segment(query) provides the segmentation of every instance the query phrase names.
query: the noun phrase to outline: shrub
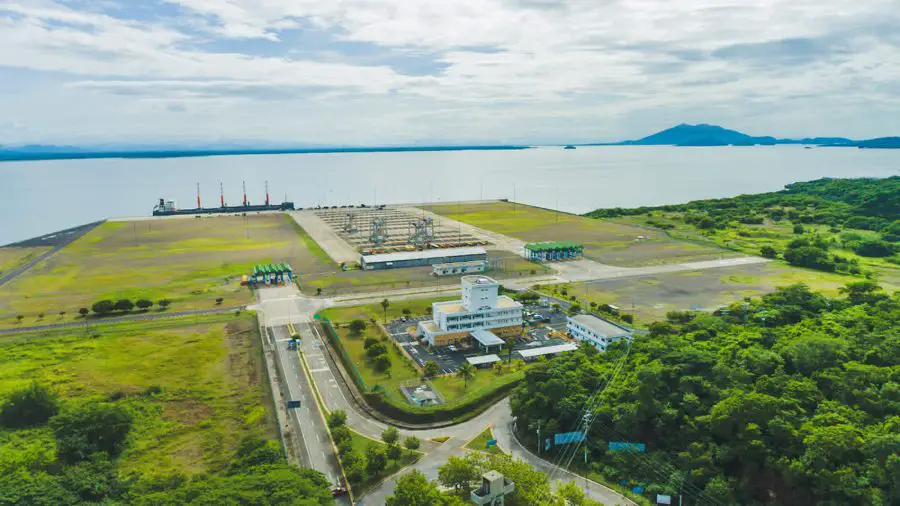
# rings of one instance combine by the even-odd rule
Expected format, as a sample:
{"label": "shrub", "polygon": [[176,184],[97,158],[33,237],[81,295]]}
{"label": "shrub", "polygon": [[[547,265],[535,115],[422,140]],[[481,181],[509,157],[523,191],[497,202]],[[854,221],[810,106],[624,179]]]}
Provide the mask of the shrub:
{"label": "shrub", "polygon": [[388,371],[391,367],[391,360],[389,356],[385,353],[378,356],[373,360],[373,367],[377,373],[384,373]]}
{"label": "shrub", "polygon": [[804,231],[804,227],[800,224],[795,224],[793,227],[793,233],[796,234],[803,234],[805,230]]}
{"label": "shrub", "polygon": [[761,255],[766,258],[773,258],[777,257],[777,250],[773,247],[768,245],[764,245],[760,250]]}
{"label": "shrub", "polygon": [[354,319],[349,323],[349,328],[352,334],[357,335],[361,334],[367,328],[367,324],[364,320],[360,319]]}
{"label": "shrub", "polygon": [[132,424],[132,416],[122,408],[113,404],[103,403],[91,403],[64,411],[52,418],[50,423],[57,441],[57,453],[60,460],[69,464],[84,460],[97,453],[105,453],[111,457],[117,456],[124,449],[124,443]]}
{"label": "shrub", "polygon": [[412,450],[417,450],[420,446],[420,440],[414,436],[410,436],[404,439],[404,445],[407,449]]}
{"label": "shrub", "polygon": [[394,427],[388,427],[382,432],[381,437],[384,442],[389,445],[393,445],[399,441],[399,431]]}
{"label": "shrub", "polygon": [[367,348],[365,353],[368,358],[373,359],[379,356],[387,353],[387,349],[385,345],[381,342],[377,342]]}
{"label": "shrub", "polygon": [[57,414],[59,405],[57,397],[47,388],[34,382],[29,386],[13,392],[0,408],[0,425],[10,428],[20,428],[40,425],[45,423],[52,417]]}
{"label": "shrub", "polygon": [[893,248],[890,243],[880,240],[866,240],[860,242],[853,248],[854,252],[861,256],[870,257],[888,257],[893,255]]}
{"label": "shrub", "polygon": [[364,349],[368,350],[371,346],[378,344],[381,341],[377,338],[373,337],[367,337],[364,342]]}
{"label": "shrub", "polygon": [[333,429],[333,428],[344,425],[347,419],[347,415],[345,411],[341,410],[335,410],[328,415],[328,426]]}
{"label": "shrub", "polygon": [[134,304],[131,300],[127,299],[121,299],[115,303],[115,309],[121,311],[125,312],[130,311],[134,308]]}
{"label": "shrub", "polygon": [[142,310],[146,310],[153,306],[153,302],[147,299],[139,299],[136,303],[137,307]]}
{"label": "shrub", "polygon": [[621,319],[625,322],[630,324],[634,322],[634,316],[631,314],[621,314]]}

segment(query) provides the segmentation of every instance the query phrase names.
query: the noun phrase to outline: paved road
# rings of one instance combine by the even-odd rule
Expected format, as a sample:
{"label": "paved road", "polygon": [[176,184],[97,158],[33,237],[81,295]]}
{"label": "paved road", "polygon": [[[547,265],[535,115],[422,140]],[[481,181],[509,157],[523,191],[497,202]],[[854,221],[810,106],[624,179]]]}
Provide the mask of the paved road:
{"label": "paved road", "polygon": [[[275,342],[275,348],[285,390],[292,400],[301,400],[301,407],[291,409],[289,415],[296,424],[294,429],[299,430],[304,447],[301,451],[301,457],[308,466],[323,473],[332,484],[342,483],[340,468],[324,417],[315,399],[312,387],[302,367],[299,353],[288,349],[289,336],[286,325],[290,322],[300,323],[309,318],[318,301],[296,297],[298,293],[294,286],[259,289],[258,294],[264,325],[269,329]],[[312,336],[307,325],[299,325],[297,329],[301,335],[301,342],[313,340]],[[336,504],[350,505],[349,498],[336,499]]]}
{"label": "paved road", "polygon": [[20,267],[4,274],[0,276],[0,286],[1,286],[11,281],[38,263],[50,257],[66,246],[95,228],[97,226],[103,223],[103,221],[98,221],[69,229],[8,245],[10,247],[29,247],[52,246],[52,248]]}

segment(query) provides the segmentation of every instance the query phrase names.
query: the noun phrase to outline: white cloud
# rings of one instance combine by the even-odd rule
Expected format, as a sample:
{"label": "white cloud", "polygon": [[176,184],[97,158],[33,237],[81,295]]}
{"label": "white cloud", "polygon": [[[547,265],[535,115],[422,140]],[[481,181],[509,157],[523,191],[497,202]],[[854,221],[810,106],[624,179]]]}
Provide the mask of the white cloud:
{"label": "white cloud", "polygon": [[[761,0],[753,3],[731,0],[569,0],[465,0],[426,2],[415,0],[166,0],[189,16],[189,21],[163,17],[144,22],[116,18],[116,10],[81,12],[52,1],[0,0],[0,67],[52,75],[55,83],[40,87],[41,92],[76,98],[101,110],[109,135],[166,136],[178,129],[202,138],[214,114],[218,135],[246,138],[249,134],[277,138],[315,137],[314,142],[409,142],[479,135],[486,141],[509,139],[607,139],[638,135],[671,121],[705,121],[777,135],[836,134],[860,137],[889,134],[900,127],[900,61],[896,57],[900,19],[896,0],[871,0],[849,3],[836,0]],[[292,44],[292,30],[312,30],[319,36],[356,44],[385,55],[434,55],[433,75],[413,76],[387,64],[369,65],[348,46],[335,45],[312,59]],[[12,120],[29,126],[29,135],[66,136],[65,124],[48,120],[55,112],[41,108],[48,98],[22,92],[15,100],[0,97],[0,106],[21,115]],[[762,111],[804,119],[768,124]],[[264,127],[247,132],[255,111],[265,111]],[[258,40],[278,49],[264,55],[250,49]],[[295,115],[301,110],[317,124],[297,127]],[[210,42],[229,42],[228,51],[211,49]],[[135,116],[144,118],[139,130],[132,125]]]}

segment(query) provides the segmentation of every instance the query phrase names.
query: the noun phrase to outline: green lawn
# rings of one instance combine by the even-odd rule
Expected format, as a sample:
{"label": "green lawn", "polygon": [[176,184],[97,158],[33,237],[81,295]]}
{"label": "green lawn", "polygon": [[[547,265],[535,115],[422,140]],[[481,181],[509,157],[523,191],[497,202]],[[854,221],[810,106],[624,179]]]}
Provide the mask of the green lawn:
{"label": "green lawn", "polygon": [[[387,466],[381,473],[373,474],[366,474],[365,479],[358,483],[352,484],[353,493],[355,497],[359,498],[375,485],[376,485],[386,478],[396,473],[403,468],[412,464],[418,460],[423,454],[421,452],[409,450],[404,448],[401,457],[397,460],[388,460]],[[352,442],[353,448],[358,451],[361,455],[365,455],[366,448],[370,446],[376,446],[386,450],[387,445],[381,441],[375,440],[351,430]]]}
{"label": "green lawn", "polygon": [[[87,336],[82,330],[24,334],[0,340],[0,397],[35,380],[57,391],[64,403],[78,403],[94,399],[112,399],[130,411],[136,420],[118,468],[121,476],[146,476],[177,472],[189,474],[221,471],[232,456],[240,440],[251,433],[274,439],[276,432],[265,375],[256,317],[245,312],[242,316],[222,315],[193,318],[174,318],[155,322],[112,324],[91,328]],[[23,431],[0,431],[0,471],[31,463],[49,463],[55,460],[53,439],[48,428]]]}
{"label": "green lawn", "polygon": [[503,453],[496,444],[488,448],[487,446],[487,442],[494,439],[491,426],[487,426],[478,436],[471,440],[466,445],[466,447],[473,450],[481,451],[491,453],[499,454]]}
{"label": "green lawn", "polygon": [[586,257],[606,264],[624,266],[636,266],[712,259],[734,254],[716,247],[708,241],[686,241],[674,239],[659,231],[644,226],[607,220],[597,220],[535,207],[504,202],[453,204],[424,207],[430,211],[485,229],[530,242],[570,240],[584,244]]}

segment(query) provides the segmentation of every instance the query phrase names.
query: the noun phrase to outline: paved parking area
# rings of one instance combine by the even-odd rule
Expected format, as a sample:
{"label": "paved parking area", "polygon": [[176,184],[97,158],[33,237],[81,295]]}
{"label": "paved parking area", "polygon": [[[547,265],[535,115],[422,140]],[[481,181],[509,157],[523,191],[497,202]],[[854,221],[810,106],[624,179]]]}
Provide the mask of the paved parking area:
{"label": "paved parking area", "polygon": [[[465,348],[458,347],[455,352],[445,348],[430,350],[428,346],[420,343],[409,332],[409,327],[414,327],[421,321],[431,320],[431,315],[412,318],[401,318],[388,322],[385,327],[397,343],[406,350],[419,367],[423,367],[426,362],[433,361],[439,365],[440,374],[454,374],[460,365],[466,362],[466,358],[485,354],[479,347]],[[551,331],[565,328],[566,320],[565,313],[555,311],[549,307],[542,307],[538,305],[528,305],[525,310],[531,313],[539,314],[543,317],[536,326],[528,325],[527,330],[527,338],[517,338],[514,350],[529,349],[540,346],[549,346],[563,343],[561,339],[552,339],[549,335]],[[496,353],[505,359],[505,354],[501,351]]]}

